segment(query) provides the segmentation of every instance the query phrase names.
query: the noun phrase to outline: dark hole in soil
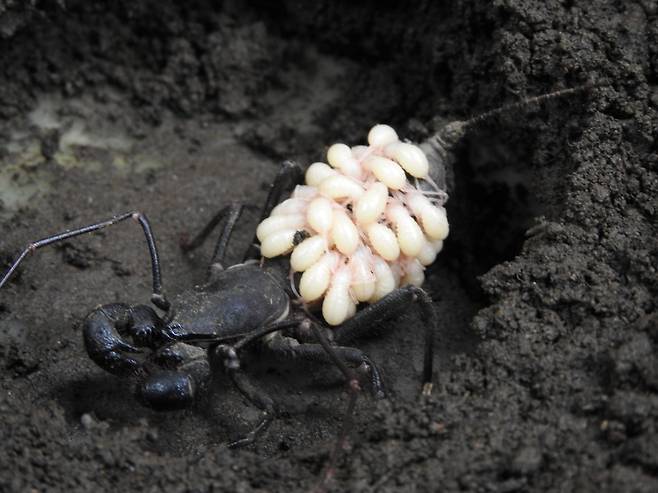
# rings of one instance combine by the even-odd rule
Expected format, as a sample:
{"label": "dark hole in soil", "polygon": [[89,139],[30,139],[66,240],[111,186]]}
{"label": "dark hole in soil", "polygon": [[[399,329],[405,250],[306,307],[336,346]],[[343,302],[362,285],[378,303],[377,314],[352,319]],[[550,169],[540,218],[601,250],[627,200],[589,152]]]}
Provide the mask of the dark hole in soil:
{"label": "dark hole in soil", "polygon": [[533,219],[541,212],[541,205],[532,192],[534,176],[530,158],[530,151],[534,138],[531,132],[514,133],[507,129],[498,127],[479,131],[465,137],[456,150],[455,175],[455,187],[448,208],[451,224],[450,241],[446,242],[445,255],[451,266],[460,273],[460,278],[473,298],[483,301],[477,278],[498,264],[513,259],[520,251],[525,239],[524,234],[533,224]]}

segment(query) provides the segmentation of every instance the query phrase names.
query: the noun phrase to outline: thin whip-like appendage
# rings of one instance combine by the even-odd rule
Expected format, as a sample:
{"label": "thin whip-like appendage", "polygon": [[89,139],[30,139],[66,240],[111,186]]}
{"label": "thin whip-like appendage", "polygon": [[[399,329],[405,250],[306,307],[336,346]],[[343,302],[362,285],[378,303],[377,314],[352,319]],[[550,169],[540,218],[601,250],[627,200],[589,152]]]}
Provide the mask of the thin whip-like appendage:
{"label": "thin whip-like appendage", "polygon": [[111,219],[73,230],[69,230],[49,236],[29,244],[23,251],[0,280],[0,288],[2,288],[26,256],[40,248],[72,238],[97,231],[124,221],[131,218],[139,223],[142,228],[147,244],[151,261],[153,289],[151,300],[153,304],[164,311],[169,311],[170,304],[162,291],[162,286],[160,266],[160,262],[155,239],[149,222],[146,216],[138,211],[134,211],[112,217]]}
{"label": "thin whip-like appendage", "polygon": [[524,99],[520,101],[499,107],[462,122],[464,128],[476,126],[483,122],[499,115],[512,112],[518,109],[521,109],[530,105],[537,105],[549,100],[556,99],[582,92],[588,91],[604,84],[591,82],[580,86],[559,90],[549,93]]}
{"label": "thin whip-like appendage", "polygon": [[466,120],[456,120],[447,124],[427,139],[426,144],[436,156],[436,159],[445,160],[448,154],[453,147],[464,138],[467,131],[496,117],[506,113],[510,113],[516,110],[521,110],[530,105],[535,105],[550,100],[561,98],[588,91],[607,84],[604,82],[590,82],[580,86],[559,90],[549,93],[524,99],[520,101],[506,105],[490,110],[479,115]]}

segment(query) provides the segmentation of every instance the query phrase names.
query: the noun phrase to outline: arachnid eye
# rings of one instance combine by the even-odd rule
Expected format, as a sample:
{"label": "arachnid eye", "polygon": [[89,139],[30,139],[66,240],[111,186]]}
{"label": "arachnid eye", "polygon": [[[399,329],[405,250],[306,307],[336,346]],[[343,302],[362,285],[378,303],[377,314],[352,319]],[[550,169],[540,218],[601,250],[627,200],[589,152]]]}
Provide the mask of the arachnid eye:
{"label": "arachnid eye", "polygon": [[143,325],[134,327],[131,334],[134,344],[139,347],[148,347],[152,345],[152,343],[154,328],[151,326]]}

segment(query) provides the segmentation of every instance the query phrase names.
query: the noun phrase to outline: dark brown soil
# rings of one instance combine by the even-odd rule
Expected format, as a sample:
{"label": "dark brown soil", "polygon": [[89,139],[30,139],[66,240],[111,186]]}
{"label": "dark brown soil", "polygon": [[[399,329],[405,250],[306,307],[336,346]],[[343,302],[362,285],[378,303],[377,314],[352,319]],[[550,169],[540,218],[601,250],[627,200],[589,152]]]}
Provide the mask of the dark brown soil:
{"label": "dark brown soil", "polygon": [[[233,199],[260,204],[282,157],[310,164],[333,141],[359,142],[374,122],[391,122],[405,136],[418,141],[443,122],[467,117],[509,102],[596,79],[610,84],[591,93],[510,114],[470,134],[457,149],[449,210],[452,230],[446,249],[427,274],[427,284],[442,317],[438,338],[440,371],[432,398],[418,399],[422,322],[412,310],[361,345],[382,366],[391,395],[382,402],[360,399],[349,453],[340,460],[335,491],[658,491],[658,321],[655,314],[658,289],[658,3],[650,0],[624,1],[536,0],[421,2],[280,2],[0,0],[0,265],[7,265],[28,241],[134,208],[146,212],[157,230],[167,290],[172,295],[203,279],[208,250],[186,259],[178,248],[182,236],[195,233],[214,212]],[[229,451],[221,444],[247,431],[259,414],[219,376],[212,389],[192,410],[162,414],[138,406],[128,384],[99,370],[83,352],[79,321],[95,305],[114,301],[147,302],[149,290],[148,260],[138,228],[128,225],[36,253],[0,295],[0,491],[301,491],[311,489],[326,461],[346,400],[340,378],[330,371],[252,357],[249,370],[275,397],[282,415],[254,447]],[[249,239],[256,217],[246,217],[232,252],[236,261]]]}

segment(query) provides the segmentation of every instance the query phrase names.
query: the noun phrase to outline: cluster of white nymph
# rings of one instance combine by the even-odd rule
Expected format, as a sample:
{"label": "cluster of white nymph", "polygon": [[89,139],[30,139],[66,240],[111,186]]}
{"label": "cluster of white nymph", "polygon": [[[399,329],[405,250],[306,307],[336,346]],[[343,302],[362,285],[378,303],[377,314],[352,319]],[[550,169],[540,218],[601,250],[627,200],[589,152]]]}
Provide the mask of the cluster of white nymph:
{"label": "cluster of white nymph", "polygon": [[[420,182],[429,179],[427,158],[421,149],[413,144],[400,141],[394,129],[387,125],[375,125],[368,134],[368,146],[351,147],[341,143],[332,145],[327,152],[327,163],[315,162],[306,171],[306,185],[296,187],[292,196],[274,208],[269,217],[258,225],[257,234],[263,256],[269,258],[291,253],[290,261],[292,272],[302,272],[297,291],[304,303],[322,302],[323,317],[329,325],[338,325],[354,314],[359,302],[373,303],[400,286],[409,284],[420,286],[424,280],[424,268],[432,263],[441,249],[449,231],[446,213],[440,202],[445,196],[441,191],[431,192],[421,190]],[[308,235],[300,235],[298,231],[305,231]]]}

